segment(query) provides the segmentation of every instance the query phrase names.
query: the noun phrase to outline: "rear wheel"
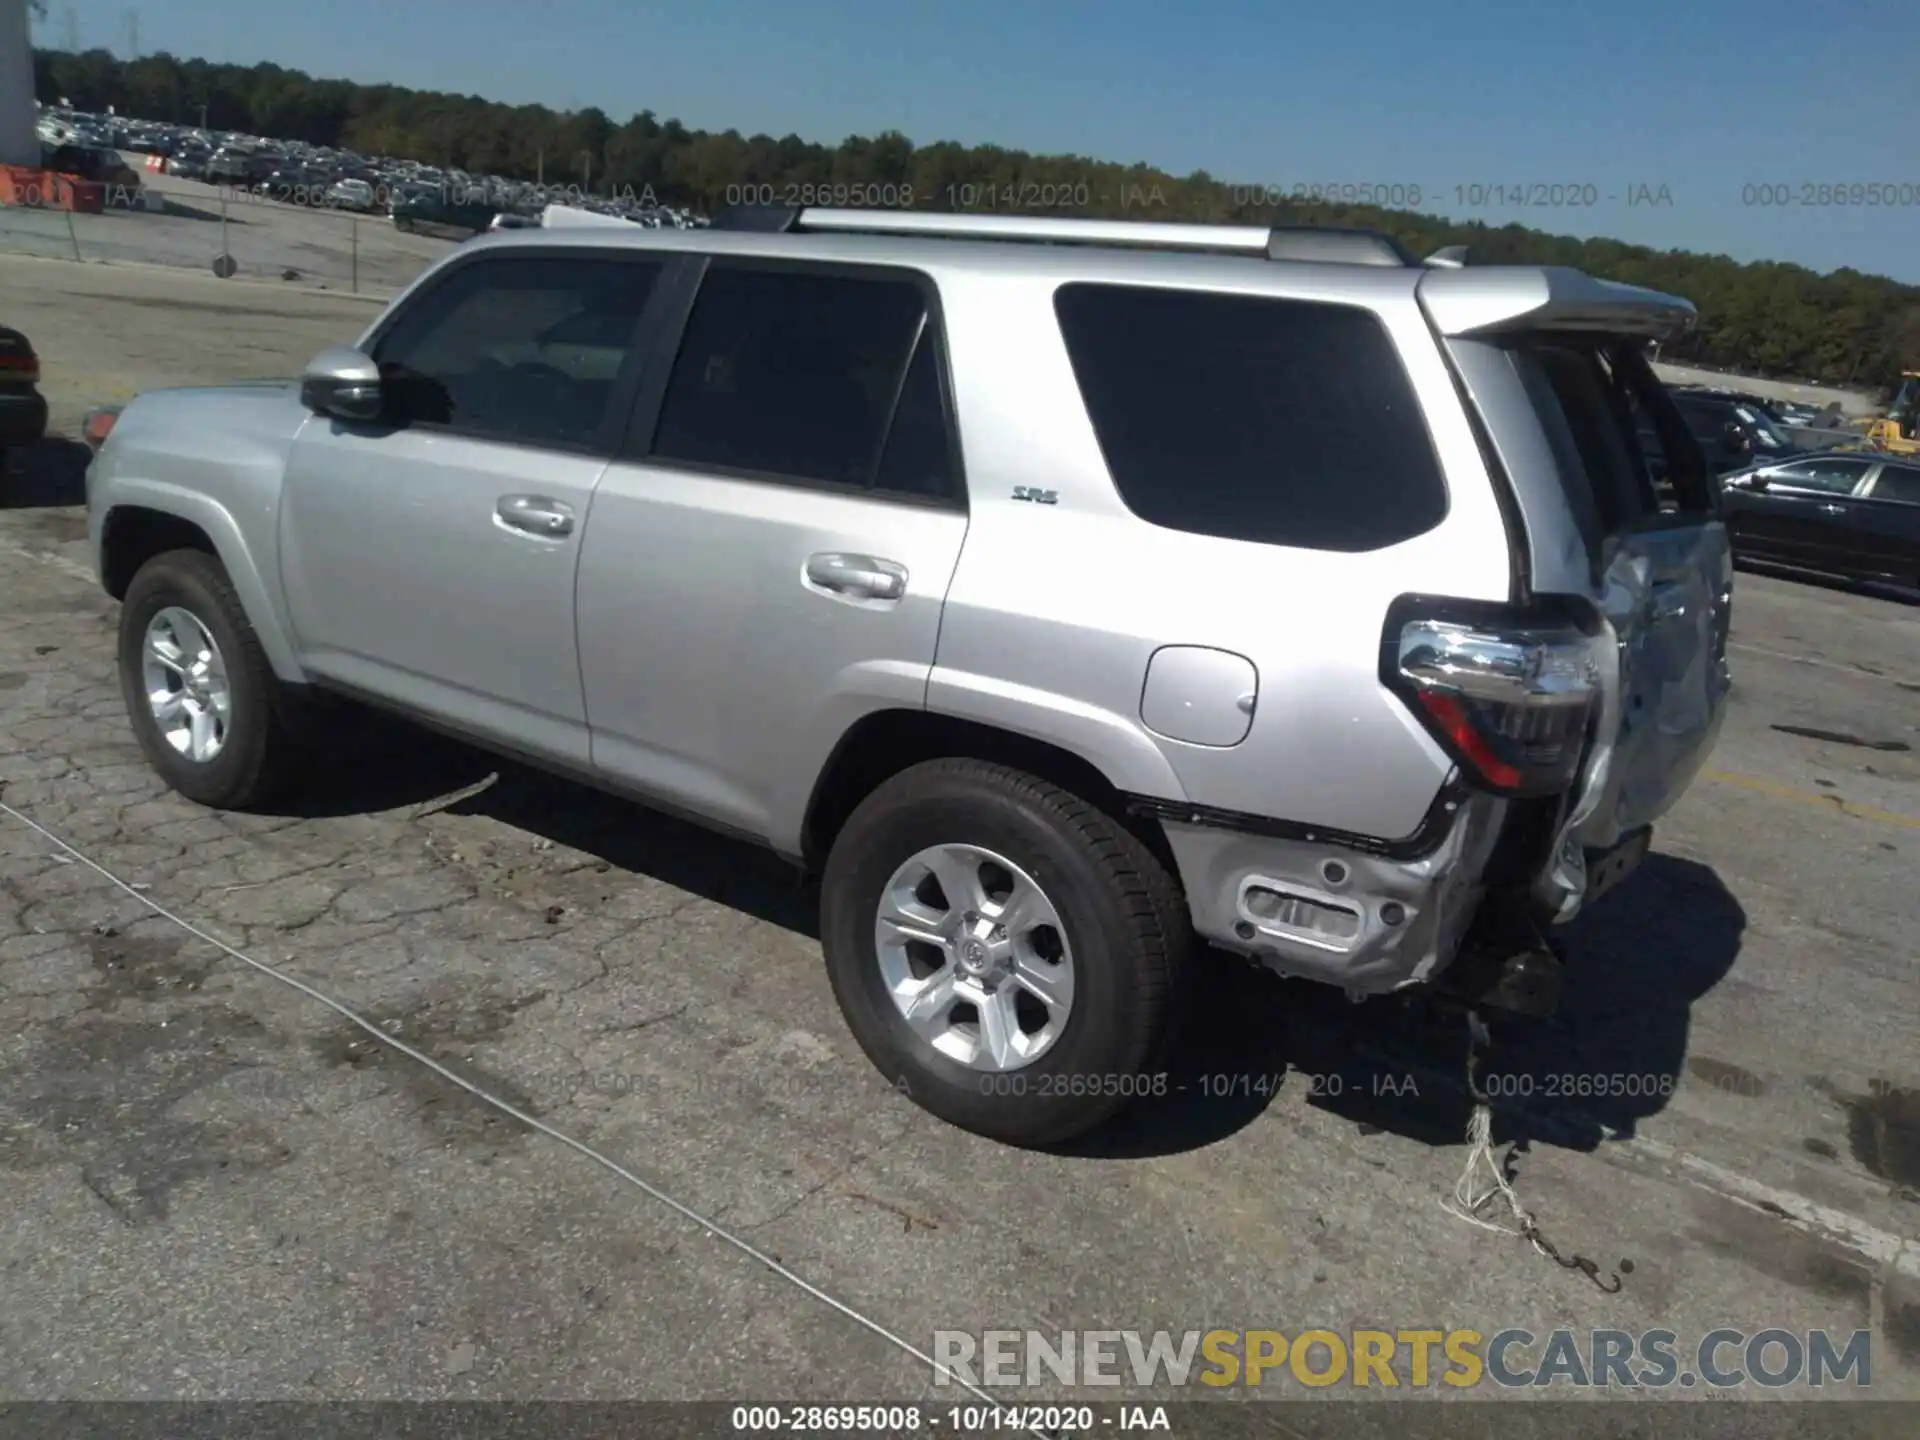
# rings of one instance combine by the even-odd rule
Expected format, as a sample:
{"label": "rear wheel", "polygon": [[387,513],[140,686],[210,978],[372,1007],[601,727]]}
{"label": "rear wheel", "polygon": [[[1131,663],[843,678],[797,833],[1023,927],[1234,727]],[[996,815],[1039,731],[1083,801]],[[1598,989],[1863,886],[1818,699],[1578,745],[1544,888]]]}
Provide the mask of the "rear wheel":
{"label": "rear wheel", "polygon": [[939,760],[912,767],[880,785],[855,811],[834,843],[823,882],[822,936],[831,983],[856,1041],[887,1078],[929,1112],[976,1133],[1019,1144],[1055,1143],[1098,1127],[1136,1097],[1165,1092],[1165,1075],[1156,1071],[1193,944],[1185,906],[1165,868],[1137,838],[1089,802],[1031,774],[977,760]]}
{"label": "rear wheel", "polygon": [[201,804],[242,810],[271,798],[288,773],[295,748],[288,695],[274,675],[236,593],[218,560],[198,550],[176,550],[154,557],[139,569],[127,590],[120,617],[118,670],[134,734],[153,767],[173,789]]}

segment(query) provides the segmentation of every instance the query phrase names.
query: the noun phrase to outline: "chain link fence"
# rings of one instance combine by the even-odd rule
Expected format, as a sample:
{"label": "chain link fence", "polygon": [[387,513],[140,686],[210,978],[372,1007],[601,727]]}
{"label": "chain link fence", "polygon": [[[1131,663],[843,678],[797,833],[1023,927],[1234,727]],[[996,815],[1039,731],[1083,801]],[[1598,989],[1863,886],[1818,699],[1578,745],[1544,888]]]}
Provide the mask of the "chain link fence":
{"label": "chain link fence", "polygon": [[357,294],[388,295],[403,287],[449,248],[452,241],[396,231],[387,217],[276,201],[242,189],[197,184],[168,177],[160,183],[109,192],[109,204],[103,213],[89,214],[19,205],[0,205],[0,252],[95,263],[156,265],[189,268],[226,277],[293,282]]}

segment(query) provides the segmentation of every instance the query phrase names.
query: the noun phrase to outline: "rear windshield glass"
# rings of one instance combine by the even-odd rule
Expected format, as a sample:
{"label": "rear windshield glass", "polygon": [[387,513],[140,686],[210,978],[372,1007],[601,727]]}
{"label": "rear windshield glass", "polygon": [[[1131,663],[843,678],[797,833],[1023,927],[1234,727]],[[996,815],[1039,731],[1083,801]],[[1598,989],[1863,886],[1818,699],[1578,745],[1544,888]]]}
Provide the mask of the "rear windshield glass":
{"label": "rear windshield glass", "polygon": [[1591,543],[1657,512],[1696,512],[1712,508],[1700,447],[1660,382],[1631,342],[1535,341],[1514,348],[1513,359],[1553,451],[1577,516]]}
{"label": "rear windshield glass", "polygon": [[1287,546],[1349,552],[1382,548],[1434,529],[1447,513],[1447,491],[1419,404],[1388,333],[1373,312],[1349,306],[1148,287],[1069,283],[1056,293],[1056,311],[1082,395],[1117,490],[1130,511],[1151,523],[1191,533]]}

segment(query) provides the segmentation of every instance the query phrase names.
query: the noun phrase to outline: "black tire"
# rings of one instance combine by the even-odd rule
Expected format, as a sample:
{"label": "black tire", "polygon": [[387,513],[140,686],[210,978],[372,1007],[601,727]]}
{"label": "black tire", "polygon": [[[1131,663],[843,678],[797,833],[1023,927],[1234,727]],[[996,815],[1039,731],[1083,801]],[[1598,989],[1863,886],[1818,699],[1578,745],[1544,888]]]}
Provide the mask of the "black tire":
{"label": "black tire", "polygon": [[[296,749],[292,700],[272,670],[226,572],[216,558],[199,550],[174,550],[148,560],[135,575],[125,595],[119,625],[119,670],[123,694],[135,735],[150,763],[171,788],[202,805],[223,809],[249,809],[276,795],[291,771]],[[231,697],[224,743],[211,761],[197,762],[169,745],[148,704],[142,670],[142,651],[148,624],[161,609],[171,606],[184,608],[205,626],[224,658]]]}
{"label": "black tire", "polygon": [[[885,1078],[928,1111],[966,1130],[1026,1147],[1053,1144],[1098,1128],[1134,1099],[1155,1092],[1157,1072],[1186,981],[1193,941],[1185,903],[1167,870],[1140,840],[1096,806],[1054,784],[1007,766],[969,759],[944,759],[916,765],[884,782],[857,807],[834,842],[822,882],[822,938],[830,980],[852,1034]],[[1074,961],[1075,996],[1059,1038],[1029,1066],[1001,1073],[973,1069],[939,1052],[910,1029],[889,995],[879,966],[874,930],[882,890],[896,869],[919,851],[945,842],[979,845],[1020,866],[1041,885],[1059,914]]]}

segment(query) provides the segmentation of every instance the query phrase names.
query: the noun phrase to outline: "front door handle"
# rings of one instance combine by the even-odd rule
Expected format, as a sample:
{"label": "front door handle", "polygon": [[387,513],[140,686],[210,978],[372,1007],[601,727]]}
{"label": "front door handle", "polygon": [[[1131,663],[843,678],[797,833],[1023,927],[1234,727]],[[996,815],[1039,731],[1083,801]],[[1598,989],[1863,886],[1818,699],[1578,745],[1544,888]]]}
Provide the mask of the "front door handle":
{"label": "front door handle", "polygon": [[1833,503],[1824,503],[1820,505],[1821,512],[1831,515],[1840,515],[1845,513],[1845,506]]}
{"label": "front door handle", "polygon": [[547,497],[534,495],[512,495],[500,498],[496,508],[496,516],[501,523],[513,529],[548,538],[556,538],[570,534],[574,525],[574,512],[571,507]]}
{"label": "front door handle", "polygon": [[906,594],[908,575],[906,568],[896,562],[867,555],[830,553],[820,553],[809,557],[805,569],[805,580],[812,586],[836,595],[864,599],[897,600]]}

